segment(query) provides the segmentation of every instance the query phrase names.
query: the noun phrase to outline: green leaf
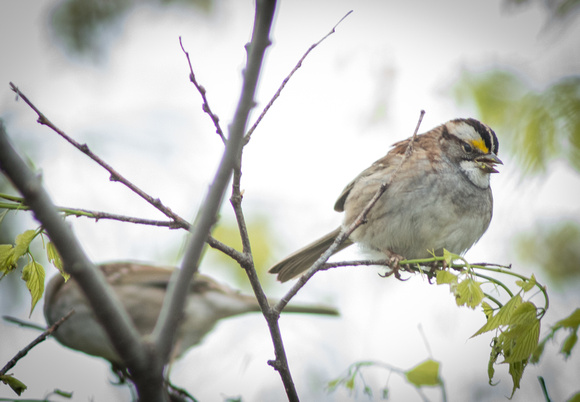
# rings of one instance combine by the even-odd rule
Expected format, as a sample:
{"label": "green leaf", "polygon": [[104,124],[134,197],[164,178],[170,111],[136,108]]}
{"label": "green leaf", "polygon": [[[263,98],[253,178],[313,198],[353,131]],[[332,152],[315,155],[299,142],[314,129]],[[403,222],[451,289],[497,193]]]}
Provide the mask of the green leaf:
{"label": "green leaf", "polygon": [[27,386],[19,380],[14,377],[11,375],[3,375],[1,376],[0,377],[0,381],[10,386],[10,387],[19,397],[27,388]]}
{"label": "green leaf", "polygon": [[24,266],[22,273],[22,278],[26,283],[26,285],[30,292],[32,298],[31,303],[31,307],[30,316],[33,311],[35,306],[42,296],[44,292],[45,271],[42,265],[34,261],[32,261]]}
{"label": "green leaf", "polygon": [[572,314],[565,318],[559,321],[555,324],[555,327],[558,328],[564,327],[565,328],[572,328],[572,329],[580,327],[580,308],[577,308]]}
{"label": "green leaf", "polygon": [[436,282],[438,285],[445,284],[457,284],[458,280],[456,275],[448,271],[444,270],[438,270],[436,274]]}
{"label": "green leaf", "polygon": [[11,244],[0,244],[0,272],[4,273],[8,273],[16,268],[16,264],[13,261],[14,249]]}
{"label": "green leaf", "polygon": [[57,268],[65,280],[66,283],[70,277],[70,275],[64,271],[62,260],[56,248],[52,242],[48,242],[46,247],[48,260]]}
{"label": "green leaf", "polygon": [[566,402],[580,402],[580,392],[578,392],[568,399]]}
{"label": "green leaf", "polygon": [[576,344],[578,340],[578,335],[576,331],[572,331],[569,336],[565,339],[560,352],[564,355],[566,359],[570,356],[572,350]]}
{"label": "green leaf", "polygon": [[481,334],[498,328],[502,325],[509,325],[511,316],[518,306],[522,304],[522,300],[520,295],[515,295],[501,308],[499,310],[496,315],[489,318],[486,324],[475,333],[472,337],[474,337]]}
{"label": "green leaf", "polygon": [[18,259],[27,253],[31,242],[36,237],[37,233],[35,230],[28,230],[20,234],[16,237],[13,258],[14,265]]}
{"label": "green leaf", "polygon": [[534,288],[536,284],[536,279],[534,275],[532,274],[531,278],[528,280],[520,280],[516,281],[516,285],[520,286],[524,292],[527,292]]}
{"label": "green leaf", "polygon": [[405,373],[407,380],[414,385],[418,387],[425,386],[435,386],[441,383],[439,375],[439,369],[440,363],[436,361],[430,359],[421,363]]}
{"label": "green leaf", "polygon": [[478,306],[482,302],[484,295],[483,291],[481,290],[480,283],[476,281],[471,278],[466,278],[458,284],[457,288],[456,301],[457,305],[460,306],[465,305],[473,309]]}

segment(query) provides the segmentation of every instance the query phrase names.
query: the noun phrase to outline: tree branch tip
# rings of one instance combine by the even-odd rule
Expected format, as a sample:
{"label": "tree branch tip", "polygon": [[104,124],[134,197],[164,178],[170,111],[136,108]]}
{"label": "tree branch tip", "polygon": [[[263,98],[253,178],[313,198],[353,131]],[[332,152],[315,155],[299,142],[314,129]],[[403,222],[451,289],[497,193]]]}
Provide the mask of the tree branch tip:
{"label": "tree branch tip", "polygon": [[332,32],[335,32],[335,30],[340,23],[344,20],[351,14],[355,11],[353,10],[349,10],[337,23],[334,27],[333,26]]}

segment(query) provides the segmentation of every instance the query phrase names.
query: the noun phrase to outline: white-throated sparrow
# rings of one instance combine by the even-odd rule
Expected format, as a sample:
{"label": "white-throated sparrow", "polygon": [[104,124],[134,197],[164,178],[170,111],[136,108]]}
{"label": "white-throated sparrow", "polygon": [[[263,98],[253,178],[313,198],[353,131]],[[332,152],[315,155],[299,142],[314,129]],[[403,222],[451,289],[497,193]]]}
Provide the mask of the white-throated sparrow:
{"label": "white-throated sparrow", "polygon": [[[71,279],[65,283],[61,275],[57,275],[48,282],[45,295],[44,314],[47,322],[50,326],[67,314],[72,308],[76,311],[52,334],[61,344],[88,354],[105,358],[119,368],[123,367],[123,363],[110,342],[104,330],[97,321],[92,310],[77,284]],[[178,331],[172,356],[177,357],[184,353],[187,349],[199,343],[220,319],[240,314],[261,311],[254,296],[244,295],[201,274],[197,274],[192,282],[182,321]],[[139,333],[143,335],[150,334],[154,327],[162,305],[169,279],[174,269],[135,263],[121,262],[101,265],[101,269],[133,321]],[[336,309],[319,306],[310,306],[288,305],[283,312],[337,315]]]}
{"label": "white-throated sparrow", "polygon": [[[372,208],[367,216],[366,222],[357,228],[341,246],[337,252],[355,243],[371,250],[380,252],[389,257],[400,256],[409,259],[430,257],[433,250],[438,256],[446,249],[459,255],[468,250],[486,231],[491,221],[493,205],[489,174],[497,172],[494,165],[502,163],[498,156],[498,140],[493,130],[473,118],[452,120],[416,137],[411,155],[401,164],[411,138],[395,143],[392,150],[361,173],[345,187],[334,206],[336,211],[345,213],[343,226],[347,227],[359,216],[383,183],[389,184],[386,191]],[[283,282],[293,278],[309,268],[334,241],[342,228],[337,229],[292,254],[271,268],[269,272],[278,274],[278,279]]]}

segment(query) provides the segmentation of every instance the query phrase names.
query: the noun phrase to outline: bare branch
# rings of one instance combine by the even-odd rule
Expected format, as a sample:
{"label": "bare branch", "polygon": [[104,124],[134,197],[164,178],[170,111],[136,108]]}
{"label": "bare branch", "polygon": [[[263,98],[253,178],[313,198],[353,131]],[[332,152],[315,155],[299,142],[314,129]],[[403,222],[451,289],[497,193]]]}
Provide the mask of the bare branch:
{"label": "bare branch", "polygon": [[[181,228],[174,220],[166,221],[154,220],[110,213],[106,212],[76,208],[56,206],[57,210],[67,216],[84,217],[94,219],[97,221],[102,219],[107,220],[112,220],[136,224],[172,228],[172,229]],[[21,211],[29,211],[33,209],[30,206],[26,205],[24,199],[20,197],[9,196],[4,194],[0,194],[0,198],[8,199],[14,202],[6,203],[0,201],[0,209],[16,210]],[[188,226],[182,229],[189,229],[189,223]]]}
{"label": "bare branch", "polygon": [[35,111],[38,116],[38,122],[49,127],[55,132],[106,170],[110,175],[110,180],[120,182],[142,198],[165,215],[176,222],[180,225],[186,225],[187,221],[182,218],[161,202],[159,198],[152,197],[123,176],[97,155],[90,150],[87,144],[81,144],[54,125],[18,88],[18,87],[11,82],[10,85],[11,89],[21,98]]}
{"label": "bare branch", "polygon": [[219,123],[219,117],[214,113],[212,111],[206,96],[206,90],[203,86],[198,83],[194,73],[192,65],[189,54],[185,49],[183,45],[181,35],[179,39],[180,46],[185,55],[187,59],[190,71],[190,80],[194,85],[200,94],[202,98],[203,102],[202,106],[202,110],[209,115],[216,129],[216,132],[220,137],[225,145],[226,139]]}
{"label": "bare branch", "polygon": [[[113,214],[105,212],[88,210],[68,207],[57,207],[58,210],[66,215],[70,215],[78,217],[82,216],[96,220],[103,219],[107,219],[136,224],[156,226],[159,227],[167,227],[171,229],[184,229],[189,231],[191,226],[188,222],[163,221],[151,220],[142,218]],[[245,262],[245,258],[244,254],[210,236],[207,241],[208,245],[213,248],[222,252],[230,257],[241,265]],[[15,202],[13,203],[0,203],[0,208],[16,210],[32,210],[32,208],[25,204],[25,200],[21,197],[17,197],[5,194],[0,194],[0,197]]]}
{"label": "bare branch", "polygon": [[243,83],[239,101],[231,124],[229,128],[229,135],[223,155],[211,185],[198,214],[192,234],[187,246],[181,268],[172,278],[167,293],[160,315],[153,334],[153,340],[163,358],[169,356],[177,326],[180,321],[190,281],[198,267],[204,245],[216,220],[227,187],[237,160],[241,152],[243,139],[250,111],[255,105],[254,99],[265,50],[271,43],[269,38],[276,2],[271,0],[258,0],[256,4],[256,11],[251,42],[246,47],[248,55],[246,67],[243,74]]}
{"label": "bare branch", "polygon": [[328,37],[334,33],[338,25],[354,11],[351,10],[341,18],[329,32],[317,42],[311,45],[307,51],[303,55],[288,75],[284,80],[274,95],[265,107],[256,121],[248,131],[244,139],[244,144],[247,144],[250,140],[253,133],[259,124],[273,104],[280,95],[282,91],[291,78],[294,74],[302,65],[302,64],[311,51],[315,49],[319,45]]}
{"label": "bare branch", "polygon": [[[159,199],[151,196],[140,189],[119,173],[95,154],[91,152],[86,144],[80,144],[55,126],[46,117],[12,82],[10,84],[11,89],[31,107],[39,117],[37,121],[41,124],[46,125],[78,149],[96,162],[111,174],[111,179],[122,183],[144,199],[174,222],[170,227],[175,228],[182,228],[188,230],[190,229],[190,223],[175,213],[168,207],[161,203]],[[243,261],[244,257],[240,252],[222,243],[210,236],[207,240],[208,244],[212,247],[223,252],[238,262]]]}
{"label": "bare branch", "polygon": [[60,319],[47,329],[24,348],[17,353],[0,371],[0,376],[5,375],[7,371],[14,367],[18,361],[22,358],[33,348],[37,345],[45,340],[49,336],[64,322],[73,314],[74,314],[74,310],[71,310],[70,312]]}

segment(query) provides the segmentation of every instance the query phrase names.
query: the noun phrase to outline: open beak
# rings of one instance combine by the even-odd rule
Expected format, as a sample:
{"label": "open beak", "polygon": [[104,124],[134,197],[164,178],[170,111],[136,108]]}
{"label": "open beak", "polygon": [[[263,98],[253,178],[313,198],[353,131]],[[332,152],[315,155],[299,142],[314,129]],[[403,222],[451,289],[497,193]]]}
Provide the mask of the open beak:
{"label": "open beak", "polygon": [[498,169],[497,171],[494,166],[498,164],[503,165],[503,163],[494,153],[490,153],[485,155],[475,158],[475,161],[479,164],[479,168],[483,171],[487,173],[498,173]]}

